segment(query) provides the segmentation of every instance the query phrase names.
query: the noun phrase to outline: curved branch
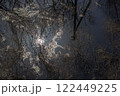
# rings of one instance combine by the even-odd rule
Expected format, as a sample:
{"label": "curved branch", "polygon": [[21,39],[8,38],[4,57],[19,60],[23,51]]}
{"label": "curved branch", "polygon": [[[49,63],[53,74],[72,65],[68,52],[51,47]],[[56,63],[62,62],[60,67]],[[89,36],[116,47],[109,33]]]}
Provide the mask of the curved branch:
{"label": "curved branch", "polygon": [[[85,9],[82,14],[83,14],[83,17],[81,17],[77,25],[75,23],[74,26],[74,33],[73,40],[77,39],[76,38],[76,32],[82,21],[87,11],[90,6],[90,5],[92,2],[92,0],[89,0],[89,1]],[[76,23],[76,20],[73,22]],[[75,14],[76,14],[76,13],[75,12]],[[74,19],[75,19],[75,18],[74,17]]]}

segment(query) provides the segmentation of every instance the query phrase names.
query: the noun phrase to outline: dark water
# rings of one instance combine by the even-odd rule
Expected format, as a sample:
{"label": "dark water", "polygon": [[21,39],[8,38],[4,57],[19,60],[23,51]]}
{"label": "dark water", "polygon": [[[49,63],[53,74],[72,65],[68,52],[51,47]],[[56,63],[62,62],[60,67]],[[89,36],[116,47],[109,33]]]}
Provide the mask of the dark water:
{"label": "dark water", "polygon": [[[0,2],[0,37],[0,79],[119,79],[120,77],[120,38],[119,40],[120,34],[120,0],[90,0],[78,0],[77,3],[77,12],[76,25],[82,17],[82,19],[76,31],[76,36],[75,40],[72,39],[74,28],[75,22],[75,17],[73,4],[75,3],[74,0],[67,0],[65,1],[59,0],[55,3],[56,5],[49,0],[49,2],[46,1],[44,2],[41,0],[41,3],[37,0],[34,3],[32,0],[27,2],[24,0],[20,2],[15,4],[13,0],[10,4],[9,0],[5,2],[3,1]],[[29,14],[26,12],[31,12]]]}

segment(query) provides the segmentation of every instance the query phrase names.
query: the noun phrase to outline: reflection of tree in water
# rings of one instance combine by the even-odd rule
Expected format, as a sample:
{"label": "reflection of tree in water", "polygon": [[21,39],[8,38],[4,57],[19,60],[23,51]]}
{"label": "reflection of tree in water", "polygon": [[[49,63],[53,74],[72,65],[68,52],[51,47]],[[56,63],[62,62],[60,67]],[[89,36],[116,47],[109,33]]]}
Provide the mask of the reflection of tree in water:
{"label": "reflection of tree in water", "polygon": [[[88,19],[90,20],[92,16],[92,9],[90,9],[91,4],[96,4],[99,8],[103,5],[93,0],[9,0],[0,0],[0,14],[1,18],[0,22],[2,22],[0,32],[0,63],[1,70],[0,71],[0,78],[3,79],[69,79],[73,78],[78,79],[102,79],[104,78],[111,79],[119,78],[119,62],[118,57],[119,43],[116,43],[116,40],[119,41],[117,36],[119,31],[119,24],[113,24],[113,22],[107,23],[105,27],[108,28],[108,32],[110,39],[110,49],[101,47],[101,48],[94,49],[94,46],[91,46],[92,41],[92,37],[89,31],[82,21]],[[71,37],[72,33],[73,35],[73,40],[71,40]],[[117,35],[113,35],[114,32],[117,32]],[[109,25],[112,24],[112,27]],[[116,71],[116,67],[118,68]],[[57,51],[55,50],[60,49]],[[113,65],[116,64],[117,66]]]}
{"label": "reflection of tree in water", "polygon": [[[119,12],[120,6],[119,8],[120,3],[119,0],[108,0],[104,1],[100,0],[100,4],[102,5],[106,4],[105,5],[103,8],[103,9],[109,17],[107,21],[106,23],[105,21],[104,27],[107,31],[107,41],[104,41],[108,43],[107,44],[106,46],[102,46],[97,49],[97,55],[95,59],[95,70],[96,68],[95,73],[96,73],[95,76],[96,79],[104,79],[102,78],[111,79],[116,79],[120,78],[120,74],[119,76],[120,70],[119,72],[120,68],[120,58],[119,60],[120,56],[119,54],[120,50],[120,41],[119,43],[120,39],[119,40],[120,36],[120,24],[119,19],[120,21]],[[107,9],[106,7],[107,5]],[[101,70],[103,71],[100,71]]]}
{"label": "reflection of tree in water", "polygon": [[[62,66],[62,65],[58,67],[51,59],[56,57],[58,54],[55,53],[55,49],[58,47],[64,48],[62,46],[58,45],[56,40],[58,37],[59,39],[62,34],[62,29],[58,28],[63,25],[61,22],[62,18],[61,14],[59,15],[53,11],[52,12],[48,10],[52,8],[53,7],[46,9],[40,5],[39,6],[36,2],[28,4],[27,7],[25,4],[25,7],[19,8],[21,3],[17,1],[16,5],[12,6],[10,6],[14,8],[6,8],[2,5],[1,12],[2,19],[8,21],[10,28],[10,36],[11,42],[6,45],[7,49],[6,50],[3,46],[3,49],[1,49],[1,59],[2,57],[1,63],[1,67],[5,66],[1,72],[1,78],[11,78],[20,79],[18,78],[27,79],[25,78],[29,79],[36,78],[34,79],[41,78],[45,78],[48,73],[46,73],[47,71],[51,72],[53,76],[58,76],[55,74],[64,74],[63,77],[62,76],[60,78],[69,78],[70,72],[71,71],[65,72],[65,67],[62,69],[58,68]],[[6,37],[3,36],[4,32],[1,34],[2,38],[1,47],[5,40],[4,38],[6,38],[6,42],[8,41]],[[47,40],[48,37],[50,40],[50,42],[45,40]],[[43,43],[47,42],[48,43],[47,45],[43,44]],[[6,3],[2,1],[1,1],[3,5]],[[52,34],[56,34],[53,38]],[[47,36],[51,36],[52,40]],[[70,65],[66,64],[66,69],[68,65],[69,66]],[[50,6],[45,6],[46,8]],[[11,9],[11,11],[7,10]],[[10,73],[12,74],[7,74]]]}
{"label": "reflection of tree in water", "polygon": [[106,1],[101,0],[99,1],[102,5],[106,5],[104,7],[105,12],[110,16],[111,16],[111,17],[116,19],[116,21],[120,20],[120,12],[119,14],[120,6],[120,1],[118,0],[104,0]]}

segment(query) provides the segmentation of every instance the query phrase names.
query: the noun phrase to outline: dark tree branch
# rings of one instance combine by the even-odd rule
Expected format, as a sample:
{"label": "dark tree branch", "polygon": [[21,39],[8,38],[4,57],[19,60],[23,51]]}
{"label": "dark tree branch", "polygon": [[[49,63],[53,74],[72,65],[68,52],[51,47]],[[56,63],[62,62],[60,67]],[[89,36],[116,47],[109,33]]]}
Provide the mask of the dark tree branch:
{"label": "dark tree branch", "polygon": [[[87,11],[90,6],[90,5],[92,2],[92,0],[89,0],[89,1],[85,9],[82,14],[84,16],[82,17],[81,17],[77,25],[76,24],[76,20],[75,19],[77,19],[77,14],[76,16],[77,12],[76,10],[77,10],[75,7],[75,12],[76,12],[74,17],[74,31],[73,40],[77,39],[76,38],[76,32],[82,21]],[[76,0],[76,1],[77,1],[78,0]]]}
{"label": "dark tree branch", "polygon": [[80,24],[86,13],[92,1],[93,0],[89,0],[89,3],[88,3],[86,8],[83,13],[83,17],[81,17],[77,25],[76,30],[77,30]]}
{"label": "dark tree branch", "polygon": [[76,34],[76,26],[77,14],[77,0],[75,0],[75,4],[74,13],[74,31],[73,36],[73,40],[75,40]]}

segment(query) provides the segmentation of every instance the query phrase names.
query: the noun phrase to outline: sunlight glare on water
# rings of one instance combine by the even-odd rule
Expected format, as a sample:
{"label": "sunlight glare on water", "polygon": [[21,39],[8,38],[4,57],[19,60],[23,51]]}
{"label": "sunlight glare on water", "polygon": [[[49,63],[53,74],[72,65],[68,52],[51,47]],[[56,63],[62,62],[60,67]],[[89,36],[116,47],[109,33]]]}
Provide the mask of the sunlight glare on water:
{"label": "sunlight glare on water", "polygon": [[38,36],[35,42],[38,48],[40,45],[44,45],[45,41],[45,39],[43,38],[41,38]]}

